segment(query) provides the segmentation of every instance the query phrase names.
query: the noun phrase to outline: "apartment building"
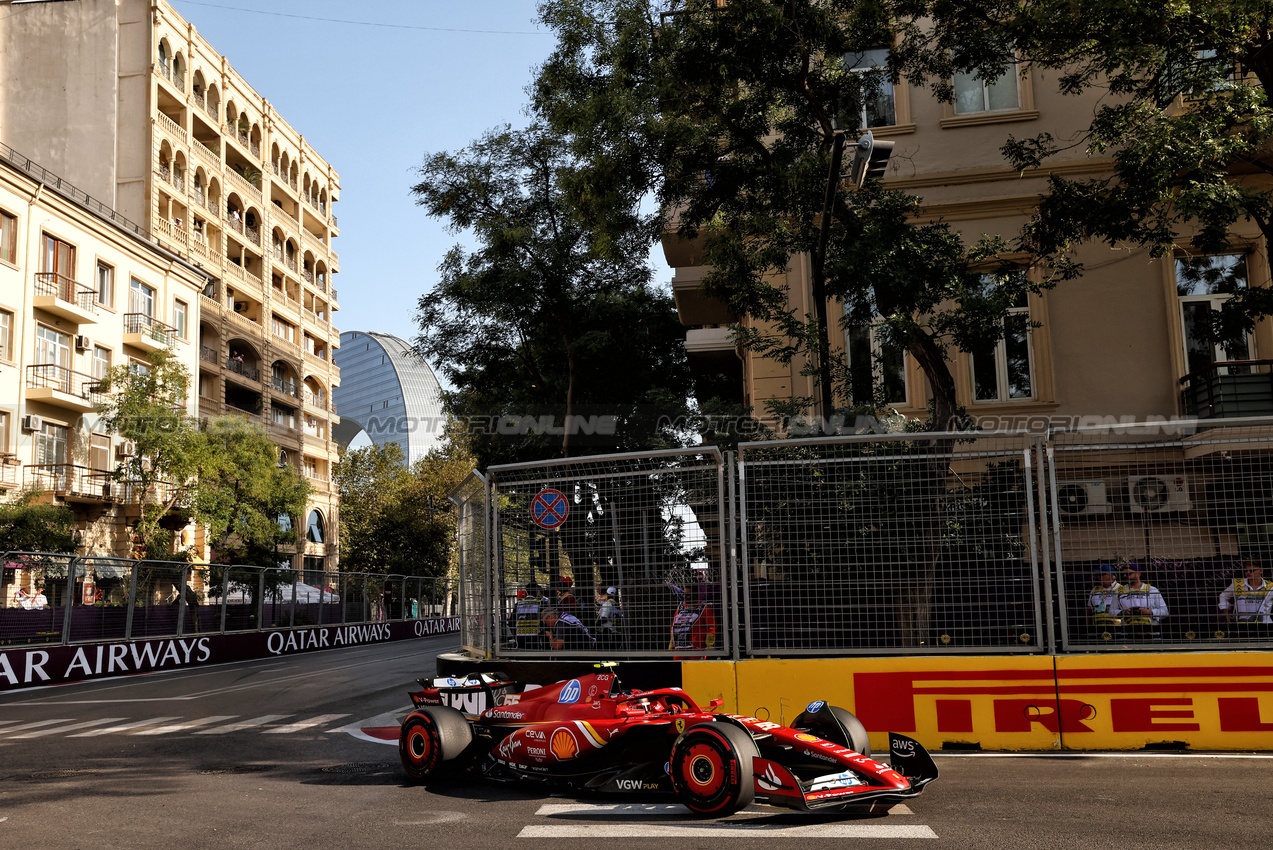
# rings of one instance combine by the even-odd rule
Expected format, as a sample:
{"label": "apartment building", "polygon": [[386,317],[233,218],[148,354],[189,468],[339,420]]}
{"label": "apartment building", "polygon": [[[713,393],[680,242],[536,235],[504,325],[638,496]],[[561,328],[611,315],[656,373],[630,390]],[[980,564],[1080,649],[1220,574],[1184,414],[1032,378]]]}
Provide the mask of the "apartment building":
{"label": "apartment building", "polygon": [[[1265,358],[1273,354],[1273,326],[1261,321],[1247,340],[1225,351],[1196,334],[1200,317],[1223,300],[1206,286],[1204,271],[1255,286],[1271,279],[1267,249],[1253,224],[1232,231],[1229,249],[1218,256],[1151,258],[1146,251],[1091,245],[1082,249],[1085,277],[1019,303],[1015,312],[1040,324],[1013,332],[992,351],[976,355],[948,351],[959,400],[984,427],[1027,427],[1037,431],[1049,424],[1094,424],[1174,416],[1221,417],[1273,414],[1273,384]],[[1050,161],[1048,171],[1020,175],[999,154],[1009,134],[1024,139],[1046,131],[1067,140],[1091,122],[1096,96],[1061,97],[1054,74],[1034,72],[987,83],[969,75],[954,80],[955,103],[939,103],[925,86],[887,85],[864,110],[861,125],[896,146],[884,185],[921,197],[926,216],[952,224],[971,243],[984,233],[1014,238],[1047,187],[1049,172],[1078,179],[1108,173],[1108,162],[1086,158],[1080,146]],[[763,416],[765,400],[818,395],[801,359],[786,365],[735,349],[728,326],[738,318],[699,288],[705,272],[694,246],[668,231],[663,241],[681,321],[687,327],[686,352],[702,375],[725,373],[734,396]],[[922,371],[907,353],[891,349],[869,326],[838,331],[842,305],[829,304],[833,347],[859,375],[873,375],[889,390],[891,406],[908,416],[924,418],[929,394]],[[813,313],[810,261],[806,255],[774,275],[775,285],[786,286],[798,314]],[[863,63],[883,65],[886,50],[864,51]],[[1234,368],[1226,363],[1255,360],[1254,364]]]}
{"label": "apartment building", "polygon": [[[94,201],[65,180],[0,143],[0,492],[37,487],[75,510],[87,552],[128,552],[131,496],[126,485],[110,478],[119,460],[134,452],[130,443],[102,430],[94,405],[103,399],[100,385],[109,369],[123,364],[140,371],[150,367],[145,355],[169,347],[193,375],[198,361],[197,301],[210,276],[158,243],[144,229]],[[188,410],[194,412],[194,399],[187,399]]]}
{"label": "apartment building", "polygon": [[339,421],[331,398],[340,377],[332,356],[340,341],[332,316],[339,307],[333,279],[340,265],[332,244],[339,231],[333,207],[341,192],[338,172],[184,19],[164,0],[67,0],[63,2],[0,2],[0,139],[133,222],[160,246],[207,277],[186,306],[191,368],[198,390],[194,403],[200,416],[234,414],[266,426],[279,447],[280,461],[296,466],[314,487],[294,565],[313,571],[335,569],[338,498],[330,474],[338,455],[331,428]]}

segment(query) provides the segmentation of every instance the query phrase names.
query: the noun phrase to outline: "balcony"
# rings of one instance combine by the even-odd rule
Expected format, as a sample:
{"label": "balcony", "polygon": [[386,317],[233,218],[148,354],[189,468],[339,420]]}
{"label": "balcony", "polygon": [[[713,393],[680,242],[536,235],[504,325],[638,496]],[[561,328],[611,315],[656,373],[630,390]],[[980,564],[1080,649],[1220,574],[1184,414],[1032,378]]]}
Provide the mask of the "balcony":
{"label": "balcony", "polygon": [[17,474],[20,463],[15,455],[8,453],[0,453],[0,487],[8,487],[17,486],[18,478]]}
{"label": "balcony", "polygon": [[97,319],[95,304],[96,291],[90,287],[80,285],[77,281],[56,272],[40,272],[35,275],[35,291],[33,306],[52,314],[78,324],[95,323]]}
{"label": "balcony", "polygon": [[123,501],[129,489],[123,482],[113,481],[111,472],[69,464],[38,464],[25,467],[25,482],[28,487],[53,492],[71,502],[93,502]]}
{"label": "balcony", "polygon": [[97,404],[106,400],[107,396],[100,388],[101,380],[93,376],[73,371],[66,367],[54,364],[38,364],[27,366],[26,397],[28,402],[40,402],[81,413],[94,411]]}
{"label": "balcony", "polygon": [[184,144],[187,143],[187,132],[175,120],[160,111],[156,116],[156,122],[168,135]]}
{"label": "balcony", "polygon": [[289,380],[275,376],[271,376],[271,386],[276,392],[283,393],[297,399],[301,398],[298,386],[295,381]]}
{"label": "balcony", "polygon": [[200,357],[201,361],[210,363],[216,365],[219,360],[219,354],[217,349],[202,345],[200,345]]}
{"label": "balcony", "polygon": [[226,358],[224,365],[227,370],[254,382],[260,383],[260,371],[256,368],[246,365],[242,359],[231,355]]}
{"label": "balcony", "polygon": [[151,352],[170,346],[177,338],[175,328],[159,321],[144,313],[125,313],[124,318],[125,325],[123,343]]}
{"label": "balcony", "polygon": [[1245,360],[1241,361],[1218,361],[1180,378],[1182,414],[1202,419],[1214,419],[1273,415],[1273,360]]}

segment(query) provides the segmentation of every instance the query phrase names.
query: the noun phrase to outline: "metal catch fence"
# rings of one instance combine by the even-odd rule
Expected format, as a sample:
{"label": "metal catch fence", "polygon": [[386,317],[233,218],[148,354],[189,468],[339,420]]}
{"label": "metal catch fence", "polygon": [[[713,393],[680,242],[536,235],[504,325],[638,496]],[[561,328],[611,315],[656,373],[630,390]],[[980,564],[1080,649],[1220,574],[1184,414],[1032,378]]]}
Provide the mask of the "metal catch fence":
{"label": "metal catch fence", "polygon": [[316,574],[294,569],[216,565],[11,551],[0,557],[0,645],[59,644],[240,632],[271,628],[409,620],[453,616],[458,603],[452,579],[358,573]]}
{"label": "metal catch fence", "polygon": [[1273,564],[1273,419],[1109,425],[1039,434],[1019,432],[896,434],[747,443],[725,458],[713,447],[495,467],[467,483],[460,504],[466,648],[493,657],[741,657],[749,655],[881,655],[1092,652],[1164,649],[1273,648],[1273,583],[1263,576]]}

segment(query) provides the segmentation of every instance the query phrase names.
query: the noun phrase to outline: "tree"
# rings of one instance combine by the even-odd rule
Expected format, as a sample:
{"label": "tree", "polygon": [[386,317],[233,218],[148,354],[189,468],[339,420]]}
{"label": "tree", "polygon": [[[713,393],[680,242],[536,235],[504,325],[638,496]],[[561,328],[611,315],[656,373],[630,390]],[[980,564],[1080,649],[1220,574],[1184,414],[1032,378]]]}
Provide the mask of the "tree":
{"label": "tree", "polygon": [[189,504],[190,486],[196,481],[199,469],[208,462],[208,445],[184,408],[190,385],[189,373],[170,350],[162,349],[149,355],[147,365],[118,366],[110,371],[100,387],[106,398],[98,407],[103,428],[132,442],[136,450],[117,465],[112,476],[127,487],[126,492],[142,506],[136,530],[149,557],[167,557],[171,550],[172,533],[162,527],[161,522],[178,508]]}
{"label": "tree", "polygon": [[263,428],[236,416],[212,417],[199,433],[208,449],[200,466],[193,500],[194,518],[208,527],[217,562],[275,567],[291,557],[287,550],[296,544],[298,524],[305,508],[311,488],[294,467],[279,460],[279,451]]}
{"label": "tree", "polygon": [[39,491],[26,491],[19,494],[11,501],[0,504],[0,552],[22,551],[27,552],[74,553],[79,545],[74,513],[66,505],[39,504]]}
{"label": "tree", "polygon": [[453,544],[456,532],[454,509],[446,497],[474,467],[459,433],[451,427],[443,444],[407,469],[401,447],[395,442],[346,451],[334,471],[341,498],[342,567],[349,571],[428,577],[441,577],[453,572]]}
{"label": "tree", "polygon": [[[1273,234],[1273,160],[1266,149],[1273,132],[1273,110],[1266,95],[1273,83],[1273,29],[1268,3],[1225,0],[1211,3],[1109,4],[1030,0],[1022,3],[947,3],[931,5],[932,26],[910,29],[896,55],[897,67],[916,80],[929,79],[940,93],[952,70],[980,69],[987,80],[1025,65],[1060,71],[1059,88],[1066,95],[1102,94],[1089,125],[1063,140],[1047,134],[1007,141],[1002,150],[1014,167],[1024,170],[1044,165],[1063,151],[1082,150],[1104,174],[1077,180],[1054,175],[1036,213],[1023,232],[1020,247],[1054,269],[1058,278],[1080,277],[1084,268],[1072,259],[1073,248],[1088,240],[1145,248],[1155,257],[1169,256],[1177,248],[1204,254],[1232,250],[1231,231],[1244,220],[1254,224],[1267,241]],[[1217,289],[1232,296],[1201,331],[1220,343],[1244,337],[1258,317],[1273,311],[1273,292],[1267,287],[1240,287],[1219,279]]]}
{"label": "tree", "polygon": [[568,201],[565,187],[577,178],[575,161],[561,136],[537,125],[519,132],[506,128],[491,131],[462,151],[428,156],[413,194],[431,215],[446,219],[453,231],[471,231],[480,247],[470,252],[456,246],[445,258],[437,287],[420,298],[418,350],[441,368],[454,390],[446,396],[450,412],[462,421],[484,424],[472,432],[472,449],[481,465],[536,457],[650,448],[678,438],[659,423],[663,416],[683,414],[692,389],[682,347],[683,333],[668,294],[651,286],[645,235],[618,222],[602,231],[589,222],[586,209]]}
{"label": "tree", "polygon": [[[592,185],[621,186],[600,197],[578,201],[599,221],[631,225],[637,200],[651,195],[659,212],[639,219],[647,238],[654,238],[672,213],[678,233],[713,270],[704,285],[748,321],[736,329],[736,339],[753,351],[785,362],[804,357],[806,373],[817,376],[830,355],[825,346],[826,330],[815,311],[804,314],[790,306],[787,292],[773,278],[817,246],[833,144],[841,132],[853,138],[871,122],[879,90],[897,75],[892,67],[868,68],[862,50],[891,42],[895,31],[907,24],[907,6],[846,0],[689,0],[552,0],[541,5],[541,17],[558,33],[558,48],[541,69],[533,89],[534,107],[549,125],[570,137],[583,164],[571,187],[579,200]],[[857,192],[834,194],[824,266],[825,294],[846,307],[842,330],[871,328],[887,344],[909,351],[929,379],[937,428],[949,428],[956,419],[955,384],[947,363],[948,348],[983,351],[1004,337],[1006,310],[1036,284],[998,260],[1007,244],[986,238],[970,248],[946,225],[922,220],[919,199],[874,185]],[[868,398],[850,391],[854,376],[841,364],[831,371],[841,403],[875,408],[885,399],[878,380]],[[810,409],[813,399],[795,399],[796,407]]]}
{"label": "tree", "polygon": [[173,517],[207,526],[219,561],[277,566],[285,548],[295,543],[295,520],[303,511],[310,487],[291,466],[278,464],[278,450],[264,429],[235,416],[213,417],[203,426],[184,412],[190,381],[189,373],[170,350],[164,349],[150,354],[148,367],[123,366],[112,369],[102,387],[107,399],[97,407],[105,429],[135,443],[135,452],[119,463],[113,475],[142,506],[137,529],[149,558],[171,558],[172,534],[166,527]]}

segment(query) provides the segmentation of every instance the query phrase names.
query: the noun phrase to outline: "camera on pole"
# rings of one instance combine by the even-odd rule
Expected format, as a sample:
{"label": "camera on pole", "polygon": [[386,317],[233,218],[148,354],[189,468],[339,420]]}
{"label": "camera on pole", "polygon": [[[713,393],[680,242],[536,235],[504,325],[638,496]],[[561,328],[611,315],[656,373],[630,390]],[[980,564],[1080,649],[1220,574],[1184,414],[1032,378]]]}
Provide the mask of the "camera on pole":
{"label": "camera on pole", "polygon": [[860,187],[868,179],[880,179],[885,175],[887,164],[895,143],[891,141],[876,141],[869,130],[857,142],[854,149],[854,157],[848,177],[854,185]]}

